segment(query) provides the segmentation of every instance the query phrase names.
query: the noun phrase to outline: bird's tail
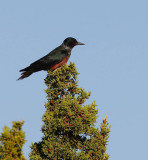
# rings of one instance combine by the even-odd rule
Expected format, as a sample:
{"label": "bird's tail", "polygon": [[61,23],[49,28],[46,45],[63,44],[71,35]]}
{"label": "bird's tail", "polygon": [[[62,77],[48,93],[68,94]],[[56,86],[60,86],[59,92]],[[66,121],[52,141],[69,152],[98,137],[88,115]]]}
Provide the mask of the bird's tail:
{"label": "bird's tail", "polygon": [[23,75],[19,78],[16,80],[21,80],[30,76],[33,72],[25,71],[24,72],[20,74]]}

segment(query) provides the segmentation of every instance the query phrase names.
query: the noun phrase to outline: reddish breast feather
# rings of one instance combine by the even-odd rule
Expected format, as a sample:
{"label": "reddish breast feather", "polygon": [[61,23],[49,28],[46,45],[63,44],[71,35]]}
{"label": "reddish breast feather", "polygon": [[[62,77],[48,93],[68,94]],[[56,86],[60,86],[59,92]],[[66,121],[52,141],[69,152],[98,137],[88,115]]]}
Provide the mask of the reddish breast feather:
{"label": "reddish breast feather", "polygon": [[68,57],[65,58],[60,62],[52,67],[51,66],[51,70],[54,70],[58,68],[67,63],[68,59]]}

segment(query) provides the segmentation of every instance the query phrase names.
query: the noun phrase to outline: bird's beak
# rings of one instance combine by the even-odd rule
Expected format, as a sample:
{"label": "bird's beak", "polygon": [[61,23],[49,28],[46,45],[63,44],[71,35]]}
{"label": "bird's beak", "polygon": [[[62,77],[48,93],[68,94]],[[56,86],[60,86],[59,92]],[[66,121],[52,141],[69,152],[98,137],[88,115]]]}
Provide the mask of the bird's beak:
{"label": "bird's beak", "polygon": [[77,41],[76,45],[86,45],[84,43],[78,42]]}

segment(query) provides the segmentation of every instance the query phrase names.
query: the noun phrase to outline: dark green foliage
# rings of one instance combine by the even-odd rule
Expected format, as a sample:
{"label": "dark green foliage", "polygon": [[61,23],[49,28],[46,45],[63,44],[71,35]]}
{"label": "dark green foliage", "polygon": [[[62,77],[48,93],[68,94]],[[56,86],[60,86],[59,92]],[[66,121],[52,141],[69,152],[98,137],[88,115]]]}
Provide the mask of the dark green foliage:
{"label": "dark green foliage", "polygon": [[57,70],[53,72],[49,71],[49,72],[45,81],[47,88],[45,91],[47,94],[47,102],[45,105],[46,111],[42,118],[44,123],[42,127],[42,131],[44,135],[41,142],[32,144],[31,148],[30,159],[33,160],[107,160],[109,156],[106,153],[106,147],[110,129],[108,125],[107,118],[104,119],[99,128],[95,128],[95,124],[97,116],[97,111],[95,102],[89,105],[84,105],[85,101],[89,98],[90,92],[87,93],[84,89],[78,88],[77,73],[74,63],[70,63],[69,67],[66,65]]}
{"label": "dark green foliage", "polygon": [[14,121],[12,122],[13,124],[12,129],[8,129],[10,128],[6,126],[3,128],[3,132],[0,135],[0,159],[5,160],[25,160],[25,158],[22,151],[23,144],[25,143],[25,134],[22,130],[22,126],[24,122],[25,121]]}

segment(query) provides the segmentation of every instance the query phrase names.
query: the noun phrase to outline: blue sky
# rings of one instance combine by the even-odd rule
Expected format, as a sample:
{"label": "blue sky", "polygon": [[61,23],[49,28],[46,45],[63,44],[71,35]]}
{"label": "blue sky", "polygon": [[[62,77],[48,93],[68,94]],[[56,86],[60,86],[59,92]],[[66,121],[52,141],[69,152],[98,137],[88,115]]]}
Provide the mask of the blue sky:
{"label": "blue sky", "polygon": [[90,103],[95,100],[98,105],[99,110],[97,127],[104,116],[108,113],[108,120],[111,126],[111,131],[108,146],[108,151],[111,160],[132,160],[146,159],[147,155],[148,139],[148,66],[148,1],[144,0],[126,0],[122,1],[116,0],[104,0],[82,1],[78,0],[72,1],[64,0],[60,1],[56,0],[52,1],[46,0],[42,1],[36,0],[29,1],[29,0],[22,1],[16,0],[6,0],[0,2],[0,71],[1,75],[0,82],[0,132],[5,125],[11,126],[12,120],[26,120],[23,128],[26,133],[27,142],[23,148],[26,158],[30,150],[31,142],[36,142],[41,140],[42,134],[40,130],[42,123],[41,118],[45,110],[44,105],[46,99],[44,79],[47,73],[43,71],[34,74],[28,78],[21,81],[15,81],[20,75],[19,70],[27,66],[31,63],[40,58],[62,43],[65,38],[71,36],[76,38],[77,40],[86,44],[85,46],[78,46],[73,49],[70,61],[75,63],[79,74],[79,86],[86,89],[86,91],[91,91],[91,96],[87,103]]}

